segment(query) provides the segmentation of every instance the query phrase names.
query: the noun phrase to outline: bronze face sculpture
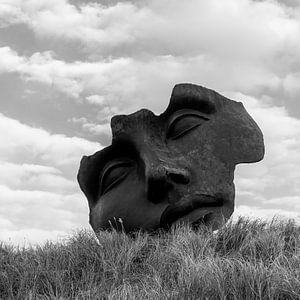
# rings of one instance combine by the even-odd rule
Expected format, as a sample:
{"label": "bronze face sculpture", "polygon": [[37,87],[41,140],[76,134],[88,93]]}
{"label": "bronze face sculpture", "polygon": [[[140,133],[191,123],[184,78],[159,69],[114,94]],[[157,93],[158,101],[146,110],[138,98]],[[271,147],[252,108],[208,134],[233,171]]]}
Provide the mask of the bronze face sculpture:
{"label": "bronze face sculpture", "polygon": [[192,84],[179,84],[174,87],[169,104],[165,112],[158,116],[145,108],[132,114],[114,116],[111,121],[112,135],[112,144],[91,156],[84,156],[81,161],[78,177],[79,184],[88,200],[90,211],[90,224],[95,231],[114,227],[118,230],[124,229],[127,233],[141,228],[148,231],[160,228],[169,228],[173,223],[186,222],[193,225],[200,224],[210,225],[214,229],[218,228],[233,214],[235,189],[233,181],[235,165],[260,161],[264,155],[264,146],[262,133],[257,125],[247,112],[241,103],[230,100],[212,90]]}

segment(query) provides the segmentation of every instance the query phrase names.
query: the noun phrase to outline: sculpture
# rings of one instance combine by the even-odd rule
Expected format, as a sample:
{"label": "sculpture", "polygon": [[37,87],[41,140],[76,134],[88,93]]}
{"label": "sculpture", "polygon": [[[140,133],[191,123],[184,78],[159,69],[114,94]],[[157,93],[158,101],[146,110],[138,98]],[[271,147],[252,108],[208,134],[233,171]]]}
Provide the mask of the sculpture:
{"label": "sculpture", "polygon": [[88,200],[90,212],[90,223],[94,231],[115,227],[118,231],[123,228],[126,232],[142,229],[149,231],[161,228],[169,229],[173,223],[186,222],[195,226],[202,224],[208,225],[215,229],[219,228],[233,214],[235,189],[233,181],[235,165],[260,161],[264,155],[264,146],[262,133],[255,122],[246,111],[242,103],[230,100],[212,90],[192,84],[178,84],[173,89],[169,105],[163,114],[157,116],[145,108],[129,115],[117,115],[111,119],[112,137],[112,144],[90,156],[84,156],[81,161],[78,177],[79,184]]}

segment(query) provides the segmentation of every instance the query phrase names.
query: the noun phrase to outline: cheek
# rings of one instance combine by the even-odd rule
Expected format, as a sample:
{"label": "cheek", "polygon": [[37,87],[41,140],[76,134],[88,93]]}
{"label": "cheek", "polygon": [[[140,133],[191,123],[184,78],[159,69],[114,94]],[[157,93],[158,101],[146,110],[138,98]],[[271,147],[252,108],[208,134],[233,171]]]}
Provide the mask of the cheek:
{"label": "cheek", "polygon": [[216,169],[223,176],[229,176],[230,180],[235,166],[233,160],[232,146],[230,139],[216,128],[217,124],[215,123],[208,126],[204,125],[199,127],[178,139],[172,142],[170,146],[175,148],[180,156],[188,162],[192,167],[192,169],[199,169],[195,172],[210,172]]}
{"label": "cheek", "polygon": [[220,120],[214,120],[192,130],[178,140],[172,141],[171,147],[175,147],[182,156],[186,156],[190,160],[201,163],[208,160],[211,167],[222,165],[231,170],[235,165],[234,158],[234,152],[231,135],[232,130],[228,127],[226,122],[220,122]]}
{"label": "cheek", "polygon": [[200,128],[190,132],[190,133],[173,142],[174,147],[177,151],[178,156],[182,157],[182,161],[185,162],[191,173],[191,183],[189,189],[189,193],[205,193],[213,195],[219,194],[223,197],[231,201],[234,198],[233,185],[234,165],[230,163],[230,154],[228,151],[228,145],[217,139],[207,130],[202,130]]}
{"label": "cheek", "polygon": [[175,149],[182,158],[193,162],[197,162],[203,160],[204,157],[210,157],[212,154],[216,146],[215,143],[215,139],[213,135],[209,131],[209,127],[205,127],[205,124],[192,130],[178,139],[169,142],[168,145],[171,149]]}
{"label": "cheek", "polygon": [[127,219],[131,214],[131,212],[142,209],[143,204],[145,201],[145,188],[143,182],[139,180],[139,179],[136,173],[128,175],[126,179],[113,189],[104,195],[99,199],[97,204],[91,209],[90,214],[90,222],[94,230],[105,229],[109,227],[109,222],[107,221],[114,218],[118,218]]}

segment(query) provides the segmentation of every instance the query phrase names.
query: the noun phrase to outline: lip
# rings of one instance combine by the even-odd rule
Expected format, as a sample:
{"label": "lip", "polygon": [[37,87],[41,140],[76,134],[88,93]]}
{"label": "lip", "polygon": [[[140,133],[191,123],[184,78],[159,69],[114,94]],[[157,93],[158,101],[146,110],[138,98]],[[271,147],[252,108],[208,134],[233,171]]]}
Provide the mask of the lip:
{"label": "lip", "polygon": [[222,198],[209,195],[205,194],[193,194],[195,195],[190,195],[183,198],[177,202],[168,206],[167,207],[162,214],[160,220],[160,226],[165,229],[169,229],[173,223],[187,215],[192,213],[195,210],[199,210],[199,208],[203,208],[203,214],[199,214],[199,218],[205,218],[206,214],[211,214],[212,212],[210,208],[218,207],[222,206],[224,201]]}

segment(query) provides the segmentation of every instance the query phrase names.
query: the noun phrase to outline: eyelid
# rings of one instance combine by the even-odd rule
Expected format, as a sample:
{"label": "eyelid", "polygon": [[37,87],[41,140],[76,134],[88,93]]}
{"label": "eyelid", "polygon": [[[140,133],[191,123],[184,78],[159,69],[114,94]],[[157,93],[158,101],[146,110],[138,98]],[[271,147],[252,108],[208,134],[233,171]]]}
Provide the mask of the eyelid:
{"label": "eyelid", "polygon": [[108,188],[112,185],[118,181],[118,179],[113,182],[107,187],[103,190],[103,185],[102,187],[103,181],[103,180],[108,172],[112,169],[119,166],[128,166],[128,170],[121,176],[120,180],[127,176],[133,166],[133,164],[131,160],[114,160],[116,161],[112,161],[106,164],[103,170],[100,175],[100,195],[103,195]]}
{"label": "eyelid", "polygon": [[[175,123],[182,118],[186,117],[187,116],[194,116],[198,117],[203,120],[208,120],[210,119],[207,114],[201,112],[196,110],[187,109],[184,109],[177,111],[174,113],[170,119],[167,129],[167,137],[170,130]],[[180,133],[174,137],[172,138],[176,138],[180,136],[191,129],[192,129],[200,125],[201,124],[197,124],[197,125],[191,127],[184,131]]]}
{"label": "eyelid", "polygon": [[204,119],[208,120],[211,118],[208,115],[208,114],[201,112],[197,110],[187,109],[183,109],[175,112],[172,116],[169,121],[168,129],[172,126],[173,122],[177,120],[179,118],[181,118],[185,116],[192,115],[198,116]]}
{"label": "eyelid", "polygon": [[121,159],[117,160],[114,160],[109,162],[105,165],[103,169],[104,171],[102,173],[102,178],[103,176],[109,169],[119,165],[128,165],[132,164],[132,161],[128,159]]}

